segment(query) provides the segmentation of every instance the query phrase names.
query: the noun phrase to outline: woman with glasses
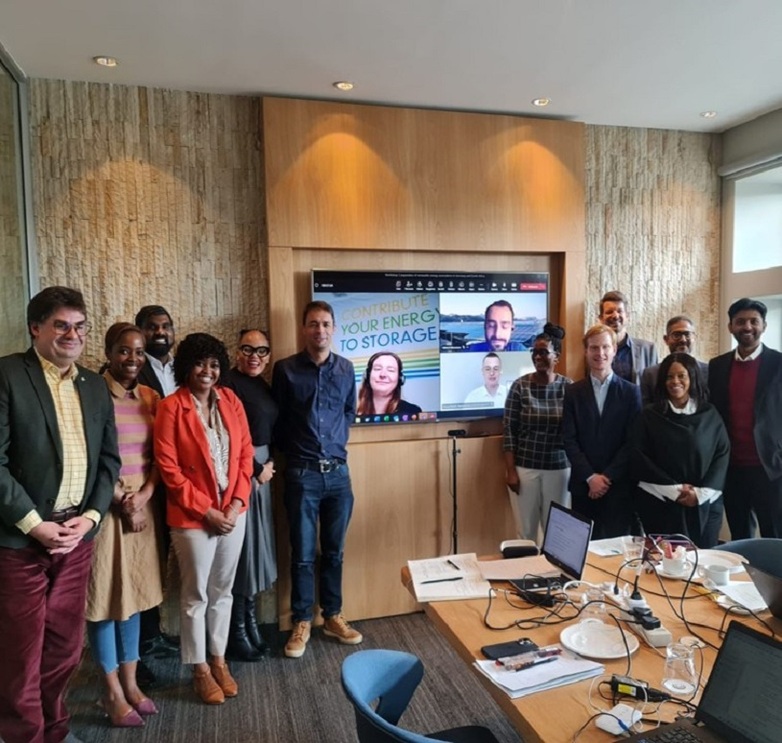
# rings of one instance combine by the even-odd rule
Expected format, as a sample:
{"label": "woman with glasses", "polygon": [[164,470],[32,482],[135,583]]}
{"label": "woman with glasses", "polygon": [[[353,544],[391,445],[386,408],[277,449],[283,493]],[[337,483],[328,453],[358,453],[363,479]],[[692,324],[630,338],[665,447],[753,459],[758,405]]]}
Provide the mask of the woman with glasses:
{"label": "woman with glasses", "polygon": [[722,491],[730,456],[729,438],[721,417],[714,406],[707,401],[708,392],[697,362],[690,354],[675,352],[665,358],[659,367],[652,404],[645,406],[634,428],[631,473],[637,483],[636,510],[647,533],[669,534],[684,533],[700,548],[710,548],[716,546],[723,519]]}
{"label": "woman with glasses", "polygon": [[269,340],[266,332],[255,329],[242,329],[240,333],[235,366],[227,373],[224,385],[233,390],[243,405],[247,415],[254,452],[252,485],[253,491],[247,515],[247,525],[244,543],[233,587],[234,600],[227,652],[229,659],[243,661],[257,661],[269,650],[259,630],[256,612],[256,596],[271,587],[277,579],[276,549],[271,487],[270,482],[276,472],[270,452],[273,430],[278,414],[278,407],[271,394],[271,387],[263,377],[271,358]]}
{"label": "woman with glasses", "polygon": [[539,528],[545,529],[549,506],[552,501],[569,506],[568,480],[570,473],[570,466],[565,453],[561,426],[565,387],[573,381],[555,372],[561,349],[561,342],[565,335],[564,328],[547,322],[542,332],[535,337],[531,353],[535,371],[514,380],[506,399],[503,422],[507,485],[518,537],[538,541]]}
{"label": "woman with glasses", "polygon": [[250,499],[253,467],[253,450],[244,407],[232,391],[219,386],[229,370],[228,354],[223,342],[205,333],[189,334],[179,345],[174,360],[174,376],[179,389],[161,401],[155,421],[154,442],[157,464],[167,491],[167,519],[181,575],[180,621],[182,663],[192,665],[194,690],[205,704],[219,704],[238,694],[238,686],[224,661],[233,601],[232,588],[244,540],[247,507]]}
{"label": "woman with glasses", "polygon": [[138,383],[138,374],[146,361],[144,336],[139,328],[129,323],[118,323],[111,326],[105,335],[105,353],[108,361],[103,374],[114,405],[120,457],[122,464],[119,479],[115,486],[112,507],[104,519],[95,541],[86,610],[87,628],[91,651],[102,676],[105,691],[101,706],[115,727],[139,727],[144,724],[143,716],[157,714],[156,705],[139,690],[136,677],[139,654],[140,612],[162,603],[162,573],[159,546],[161,524],[157,523],[151,498],[160,479],[151,453],[154,416],[160,399],[154,390]]}

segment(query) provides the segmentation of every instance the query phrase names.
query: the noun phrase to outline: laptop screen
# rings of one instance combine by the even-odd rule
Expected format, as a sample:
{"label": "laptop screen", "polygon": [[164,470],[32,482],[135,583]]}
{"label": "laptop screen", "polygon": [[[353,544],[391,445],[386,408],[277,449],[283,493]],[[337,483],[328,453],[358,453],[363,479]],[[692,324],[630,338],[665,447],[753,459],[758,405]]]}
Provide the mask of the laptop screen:
{"label": "laptop screen", "polygon": [[585,517],[552,501],[550,505],[548,519],[543,541],[542,552],[549,561],[560,569],[569,577],[577,580],[581,578],[586,560],[592,529],[592,521]]}
{"label": "laptop screen", "polygon": [[782,726],[782,643],[743,625],[736,621],[732,621],[716,660],[696,713],[696,718],[704,722],[709,728],[733,743],[779,743]]}

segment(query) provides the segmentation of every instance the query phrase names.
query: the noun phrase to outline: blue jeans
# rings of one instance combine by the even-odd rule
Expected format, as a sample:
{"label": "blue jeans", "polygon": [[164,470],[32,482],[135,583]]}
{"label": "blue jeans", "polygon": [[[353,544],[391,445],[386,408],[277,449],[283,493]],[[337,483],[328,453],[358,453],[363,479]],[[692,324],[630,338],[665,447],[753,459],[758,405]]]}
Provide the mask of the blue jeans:
{"label": "blue jeans", "polygon": [[117,670],[119,664],[139,661],[139,655],[140,614],[136,613],[124,621],[107,620],[94,622],[87,622],[87,632],[93,657],[97,665],[107,674]]}
{"label": "blue jeans", "polygon": [[311,621],[315,599],[314,588],[314,568],[319,519],[320,523],[320,558],[319,597],[323,615],[329,617],[340,613],[342,608],[342,568],[345,537],[353,506],[353,497],[348,467],[344,463],[327,474],[296,467],[289,467],[285,474],[285,504],[288,513],[292,554],[291,567],[292,589],[291,602],[293,622]]}

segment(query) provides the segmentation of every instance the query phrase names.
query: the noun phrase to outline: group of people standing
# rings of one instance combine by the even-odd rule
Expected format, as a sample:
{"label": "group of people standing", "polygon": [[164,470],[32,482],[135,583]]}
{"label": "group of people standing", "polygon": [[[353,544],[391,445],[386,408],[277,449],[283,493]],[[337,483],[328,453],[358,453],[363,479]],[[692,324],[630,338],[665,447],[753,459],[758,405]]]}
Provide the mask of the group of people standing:
{"label": "group of people standing", "polygon": [[293,631],[284,650],[288,657],[301,657],[309,640],[315,597],[315,551],[320,526],[320,601],[325,619],[324,634],[349,645],[364,639],[342,616],[342,551],[353,500],[346,455],[348,428],[355,414],[355,380],[351,364],[330,351],[335,319],[329,305],[318,301],[306,306],[303,317],[304,351],[274,365],[274,392],[262,376],[270,360],[269,335],[258,329],[241,330],[233,369],[224,343],[207,333],[191,333],[174,348],[174,323],[161,306],[144,306],[134,321],[113,324],[104,336],[106,361],[100,376],[77,364],[91,327],[81,292],[65,287],[47,287],[29,302],[26,318],[33,346],[25,353],[0,358],[0,631],[7,644],[0,670],[0,737],[7,743],[76,743],[63,701],[66,686],[81,657],[85,618],[91,651],[104,683],[101,706],[115,727],[138,727],[159,710],[140,688],[137,676],[142,617],[151,613],[158,628],[168,544],[173,548],[180,578],[180,659],[192,668],[194,692],[206,704],[218,704],[239,692],[225,659],[258,660],[267,649],[258,628],[255,597],[277,580],[270,484],[275,472],[271,443],[287,456],[285,499],[291,530]]}
{"label": "group of people standing", "polygon": [[548,323],[531,348],[535,371],[516,380],[509,391],[504,411],[504,444],[507,483],[518,536],[537,541],[552,500],[575,509],[594,520],[593,539],[633,533],[677,533],[686,535],[700,548],[715,546],[725,514],[732,539],[749,538],[757,525],[762,537],[782,537],[782,354],[763,345],[767,308],[761,301],[746,298],[735,301],[728,310],[729,328],[738,348],[705,363],[694,358],[695,329],[691,320],[682,314],[669,320],[664,338],[670,354],[658,365],[654,343],[629,336],[627,299],[620,292],[608,292],[601,300],[598,321],[583,337],[587,377],[575,383],[556,372],[564,329]]}

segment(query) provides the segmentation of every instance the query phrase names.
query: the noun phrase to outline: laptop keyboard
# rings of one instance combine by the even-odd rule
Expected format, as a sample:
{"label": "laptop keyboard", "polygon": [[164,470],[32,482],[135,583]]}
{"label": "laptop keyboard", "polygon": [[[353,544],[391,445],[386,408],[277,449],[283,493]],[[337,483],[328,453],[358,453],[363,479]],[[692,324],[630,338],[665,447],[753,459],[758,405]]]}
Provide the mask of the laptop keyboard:
{"label": "laptop keyboard", "polygon": [[684,728],[673,728],[663,730],[655,731],[639,739],[639,743],[702,743],[702,739],[692,733],[691,731]]}

